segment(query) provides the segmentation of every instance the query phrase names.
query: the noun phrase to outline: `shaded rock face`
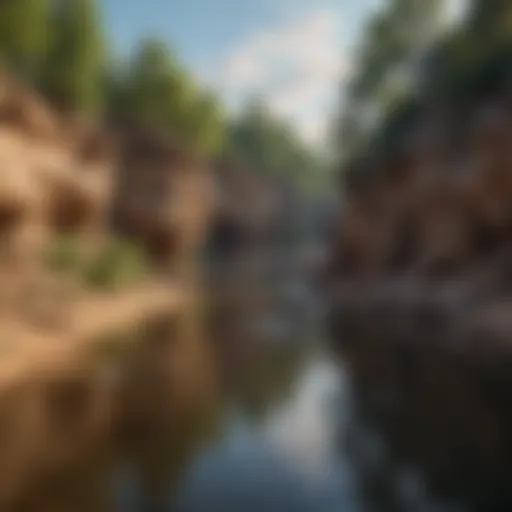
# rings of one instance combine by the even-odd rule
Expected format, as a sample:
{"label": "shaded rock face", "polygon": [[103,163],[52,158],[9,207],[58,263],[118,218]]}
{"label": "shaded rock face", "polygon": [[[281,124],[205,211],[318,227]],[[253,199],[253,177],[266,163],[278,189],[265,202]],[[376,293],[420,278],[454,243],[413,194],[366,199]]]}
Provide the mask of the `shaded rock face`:
{"label": "shaded rock face", "polygon": [[200,163],[186,156],[180,149],[168,142],[148,133],[132,133],[124,138],[121,160],[116,176],[112,214],[115,229],[141,240],[152,255],[160,262],[167,262],[199,245],[204,235],[210,213],[211,197],[211,186],[207,169]]}
{"label": "shaded rock face", "polygon": [[[342,357],[363,406],[365,419],[381,433],[397,465],[420,468],[432,494],[464,503],[468,510],[506,510],[511,508],[512,402],[507,398],[512,390],[510,377],[512,322],[510,267],[512,232],[512,150],[508,141],[512,133],[509,107],[498,98],[465,109],[466,123],[450,125],[450,117],[434,111],[418,123],[415,136],[386,160],[362,162],[344,176],[344,211],[338,223],[330,269],[332,287],[330,321],[333,349]],[[446,130],[431,130],[437,118]]]}
{"label": "shaded rock face", "polygon": [[277,186],[261,176],[235,159],[224,157],[217,160],[214,166],[214,175],[216,196],[211,242],[212,247],[220,252],[230,253],[237,250],[264,243],[272,233],[279,214],[279,208],[283,202],[278,195]]}
{"label": "shaded rock face", "polygon": [[[127,131],[117,133],[115,138],[108,130],[53,109],[34,93],[2,75],[0,79],[0,220],[0,231],[11,236],[13,232],[37,232],[41,239],[33,243],[34,249],[56,234],[78,233],[90,238],[111,230],[113,221],[115,230],[133,237],[144,245],[157,261],[167,262],[177,259],[195,249],[203,241],[212,203],[212,189],[208,167],[168,141],[150,133]],[[27,229],[27,225],[37,225],[39,230]]]}
{"label": "shaded rock face", "polygon": [[[116,156],[115,146],[107,135],[99,132],[96,127],[70,124],[63,114],[52,108],[34,92],[2,74],[0,81],[0,236],[14,244],[22,243],[19,250],[25,253],[35,252],[54,235],[64,232],[101,232],[105,227],[106,206],[110,201],[111,175]],[[37,233],[37,237],[28,236],[32,241],[27,241],[27,233]]]}
{"label": "shaded rock face", "polygon": [[74,186],[64,180],[55,180],[50,187],[52,196],[49,198],[48,211],[48,223],[58,233],[65,232],[77,232],[88,225],[94,217],[96,207],[94,198],[87,194],[87,191]]}
{"label": "shaded rock face", "polygon": [[381,276],[411,272],[417,277],[429,278],[439,276],[448,278],[468,271],[471,267],[491,258],[508,244],[512,215],[512,176],[510,169],[512,154],[508,142],[512,131],[506,110],[497,101],[488,106],[471,109],[470,123],[457,145],[450,137],[446,140],[439,136],[432,139],[419,130],[418,142],[405,142],[396,153],[387,157],[387,161],[366,162],[349,172],[346,181],[345,210],[340,221],[337,250],[333,263],[345,277]]}
{"label": "shaded rock face", "polygon": [[213,219],[211,225],[208,236],[208,246],[210,253],[213,258],[222,257],[222,259],[235,257],[242,252],[244,248],[250,247],[254,242],[249,229],[245,226],[240,224],[237,219],[225,214],[218,213]]}
{"label": "shaded rock face", "polygon": [[52,111],[38,95],[0,70],[0,123],[17,127],[29,136],[37,139],[54,140],[59,137],[59,126],[58,119]]}

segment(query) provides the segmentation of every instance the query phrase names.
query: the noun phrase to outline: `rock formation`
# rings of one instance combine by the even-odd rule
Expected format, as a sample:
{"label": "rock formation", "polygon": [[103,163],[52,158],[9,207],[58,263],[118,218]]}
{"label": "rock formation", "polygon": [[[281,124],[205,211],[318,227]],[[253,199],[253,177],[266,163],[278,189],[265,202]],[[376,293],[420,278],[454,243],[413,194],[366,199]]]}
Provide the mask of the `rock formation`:
{"label": "rock formation", "polygon": [[185,254],[199,244],[204,234],[211,206],[211,190],[207,168],[205,164],[189,156],[181,149],[167,140],[157,135],[139,131],[131,132],[123,137],[120,163],[116,177],[116,187],[112,210],[112,215],[115,229],[141,240],[155,259],[161,262],[172,262],[177,254]]}
{"label": "rock formation", "polygon": [[270,184],[269,180],[257,175],[254,171],[236,159],[228,157],[221,157],[215,162],[214,169],[215,191],[215,202],[214,217],[212,221],[211,242],[213,249],[225,253],[237,249],[246,248],[263,243],[271,232],[277,215],[280,202],[276,189]]}
{"label": "rock formation", "polygon": [[99,230],[105,223],[106,205],[109,200],[112,168],[115,162],[111,155],[96,153],[99,157],[95,160],[75,148],[79,145],[86,146],[95,136],[93,129],[88,133],[81,133],[77,130],[71,130],[63,115],[49,108],[41,97],[4,75],[0,79],[0,159],[2,163],[0,178],[0,206],[3,227],[2,232],[22,234],[25,242],[27,237],[33,241],[37,232],[39,239],[30,250],[24,245],[22,252],[36,252],[45,239],[61,232],[85,230],[94,225],[94,229]]}
{"label": "rock formation", "polygon": [[[148,427],[149,444],[156,430],[161,434],[178,413],[191,414],[201,396],[212,391],[212,383],[207,381],[208,357],[202,357],[202,336],[155,331],[153,339],[133,353],[128,366],[121,400],[112,386],[89,363],[88,354],[106,337],[148,324],[155,316],[170,318],[193,307],[189,289],[169,280],[163,282],[158,268],[150,266],[140,282],[120,293],[99,293],[86,282],[84,264],[90,253],[96,256],[120,235],[126,235],[161,262],[170,263],[186,258],[202,242],[212,206],[212,188],[208,166],[163,138],[146,132],[111,131],[51,108],[42,98],[4,74],[0,74],[0,341],[2,356],[0,363],[0,445],[0,509],[5,510],[45,510],[38,500],[57,498],[78,500],[66,493],[87,493],[98,474],[71,482],[82,469],[97,472],[96,457],[108,466],[107,453],[102,453],[106,441],[112,446],[112,437],[130,426],[126,422]],[[67,273],[43,262],[46,250],[69,238],[80,241],[80,261]],[[133,404],[139,405],[140,390],[155,400],[133,414]],[[83,510],[97,509],[86,504],[92,498],[84,496]],[[177,388],[187,388],[188,395],[175,392]],[[56,482],[65,490],[55,492]],[[183,404],[175,404],[183,394]],[[127,343],[128,334],[119,343]],[[68,476],[71,467],[75,476]],[[116,262],[106,262],[116,268]]]}
{"label": "rock formation", "polygon": [[480,98],[451,117],[447,111],[427,107],[405,138],[388,155],[354,161],[343,177],[343,212],[339,221],[330,268],[332,308],[331,316],[332,342],[337,352],[342,355],[355,385],[368,406],[367,414],[379,427],[400,464],[418,466],[425,472],[430,489],[439,496],[465,500],[470,510],[507,509],[512,502],[509,483],[512,470],[508,456],[512,447],[512,416],[508,399],[512,330],[510,322],[512,214],[512,162],[510,108],[500,97]]}

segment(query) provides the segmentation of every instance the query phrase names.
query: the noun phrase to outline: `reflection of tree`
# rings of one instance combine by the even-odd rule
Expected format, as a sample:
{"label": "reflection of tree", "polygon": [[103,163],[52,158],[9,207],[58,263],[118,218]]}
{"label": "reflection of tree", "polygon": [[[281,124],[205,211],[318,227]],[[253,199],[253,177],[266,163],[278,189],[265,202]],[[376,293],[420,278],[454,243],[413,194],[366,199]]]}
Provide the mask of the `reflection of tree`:
{"label": "reflection of tree", "polygon": [[358,390],[353,389],[350,396],[343,401],[344,413],[351,419],[344,424],[345,425],[340,437],[340,448],[343,460],[348,460],[353,471],[359,500],[363,505],[365,511],[394,512],[406,510],[397,493],[394,460],[387,457],[387,453],[382,452],[379,447],[375,433],[368,416],[368,411],[363,400],[358,394]]}
{"label": "reflection of tree", "polygon": [[265,418],[267,411],[286,401],[292,393],[306,361],[304,347],[279,347],[265,346],[263,347],[255,347],[248,358],[243,376],[236,382],[235,399],[243,411],[251,420],[260,421]]}
{"label": "reflection of tree", "polygon": [[[304,333],[305,322],[279,294],[281,285],[291,276],[288,267],[282,269],[279,258],[270,250],[262,248],[250,250],[243,254],[225,261],[226,272],[216,276],[214,271],[209,283],[210,295],[212,299],[208,305],[208,322],[210,334],[223,375],[228,384],[230,400],[255,422],[264,418],[269,408],[277,406],[289,397],[300,374],[307,355],[300,339],[288,340],[283,344],[280,332],[275,339],[270,339],[274,334],[267,334],[264,324],[271,324],[275,320],[288,324],[300,325]],[[283,337],[291,337],[289,330]]]}
{"label": "reflection of tree", "polygon": [[[474,369],[454,364],[454,360],[437,355],[431,358],[423,354],[413,372],[414,377],[411,382],[397,381],[393,402],[378,400],[378,396],[382,397],[383,382],[379,381],[363,391],[359,387],[353,392],[354,405],[349,407],[344,403],[344,409],[350,416],[349,437],[342,440],[344,455],[349,458],[361,483],[361,491],[364,499],[377,504],[376,510],[386,510],[383,501],[392,498],[406,510],[411,510],[410,506],[403,506],[404,497],[396,485],[404,471],[413,468],[416,474],[421,476],[424,493],[414,496],[414,500],[425,500],[427,496],[442,503],[448,500],[473,510],[510,510],[510,484],[511,464],[506,448],[509,444],[510,420],[505,402],[498,406],[500,394],[496,389],[487,396]],[[368,458],[377,438],[385,449]]]}
{"label": "reflection of tree", "polygon": [[180,480],[185,474],[188,466],[194,456],[204,445],[213,441],[218,435],[220,424],[222,419],[221,410],[217,408],[217,404],[203,404],[195,410],[184,416],[178,415],[166,424],[162,425],[141,437],[133,447],[132,460],[139,474],[142,493],[149,504],[156,505],[169,496],[173,488],[177,486]]}
{"label": "reflection of tree", "polygon": [[107,460],[98,460],[94,462],[89,461],[76,467],[70,467],[64,472],[57,475],[50,475],[42,482],[42,486],[33,488],[22,496],[16,508],[7,510],[22,510],[42,512],[66,512],[70,511],[77,512],[110,512],[113,508],[111,490],[108,486],[109,476]]}

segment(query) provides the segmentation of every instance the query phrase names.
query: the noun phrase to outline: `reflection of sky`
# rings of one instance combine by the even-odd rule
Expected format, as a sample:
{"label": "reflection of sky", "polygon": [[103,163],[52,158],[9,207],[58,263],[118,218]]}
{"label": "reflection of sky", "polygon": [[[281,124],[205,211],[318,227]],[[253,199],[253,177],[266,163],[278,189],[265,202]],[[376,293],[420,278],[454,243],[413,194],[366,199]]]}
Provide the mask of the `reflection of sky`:
{"label": "reflection of sky", "polygon": [[312,366],[302,382],[297,394],[288,406],[284,408],[276,415],[270,418],[266,426],[272,443],[281,453],[292,460],[296,466],[305,471],[310,478],[322,478],[325,474],[337,462],[332,448],[335,441],[335,423],[329,414],[328,407],[329,394],[335,389],[338,382],[337,372],[333,369],[326,367],[325,363],[317,363]]}
{"label": "reflection of sky", "polygon": [[324,363],[313,363],[304,375],[302,382],[292,400],[283,408],[270,414],[263,426],[258,428],[235,419],[231,422],[228,434],[221,443],[202,455],[193,466],[175,506],[178,512],[341,512],[354,510],[349,506],[348,479],[336,457],[337,450],[335,440],[334,422],[329,413],[329,396],[338,386],[335,371]]}

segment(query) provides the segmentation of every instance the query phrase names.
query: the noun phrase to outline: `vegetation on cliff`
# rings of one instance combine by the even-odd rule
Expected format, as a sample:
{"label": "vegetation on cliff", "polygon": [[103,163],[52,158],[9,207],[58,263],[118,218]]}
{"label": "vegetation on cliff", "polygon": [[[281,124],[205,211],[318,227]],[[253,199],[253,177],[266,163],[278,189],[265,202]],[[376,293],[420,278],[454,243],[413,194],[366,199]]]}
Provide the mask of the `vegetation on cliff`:
{"label": "vegetation on cliff", "polygon": [[[353,126],[349,111],[341,123],[345,123],[343,178],[346,206],[339,230],[336,268],[346,275],[376,278],[404,273],[420,277],[452,278],[486,265],[499,269],[508,258],[511,193],[509,140],[510,134],[510,63],[512,44],[509,30],[512,11],[510,2],[494,2],[470,1],[458,21],[431,32],[439,34],[428,43],[421,42],[422,52],[410,50],[418,47],[414,36],[391,56],[385,52],[385,43],[398,39],[397,29],[414,23],[413,11],[400,21],[396,19],[404,5],[416,2],[390,0],[378,14],[388,27],[377,34],[370,30],[364,45],[376,49],[375,60],[382,51],[382,74],[370,78],[374,70],[370,62],[362,60],[348,93],[357,97],[362,110],[375,108],[378,114],[365,125]],[[397,64],[403,73],[400,85],[392,99],[381,94],[393,80]],[[428,5],[443,10],[441,2]]]}
{"label": "vegetation on cliff", "polygon": [[161,41],[144,41],[126,61],[117,57],[107,43],[108,36],[103,29],[101,11],[96,0],[71,0],[55,2],[44,0],[7,0],[0,5],[0,57],[11,71],[20,76],[28,83],[44,92],[60,107],[89,116],[105,115],[115,121],[119,120],[142,123],[152,129],[164,130],[195,150],[206,153],[217,149],[222,139],[224,121],[219,102],[196,83],[190,74]]}
{"label": "vegetation on cliff", "polygon": [[243,161],[253,168],[260,170],[266,177],[280,177],[284,179],[293,179],[303,187],[309,189],[316,189],[323,186],[327,183],[327,161],[319,152],[315,152],[304,143],[288,124],[274,117],[260,102],[252,101],[229,126],[226,151],[231,155]]}
{"label": "vegetation on cliff", "polygon": [[182,146],[208,156],[222,151],[235,154],[251,168],[262,173],[297,179],[314,183],[316,172],[322,165],[321,161],[290,128],[267,113],[249,106],[238,119],[230,121],[215,93],[200,85],[163,40],[157,39],[143,39],[128,56],[122,58],[113,51],[109,43],[109,35],[103,26],[101,6],[97,0],[5,0],[0,5],[0,62],[30,85],[42,91],[61,108],[82,114],[105,117],[115,124],[143,127],[167,134]]}
{"label": "vegetation on cliff", "polygon": [[504,81],[512,50],[511,31],[512,8],[509,2],[498,1],[468,0],[456,23],[445,23],[450,2],[443,0],[422,3],[412,0],[388,0],[369,21],[356,53],[355,71],[348,83],[343,103],[344,107],[338,126],[339,149],[344,161],[352,157],[376,150],[379,154],[388,150],[409,131],[422,107],[428,108],[435,102],[466,103],[480,97]]}

